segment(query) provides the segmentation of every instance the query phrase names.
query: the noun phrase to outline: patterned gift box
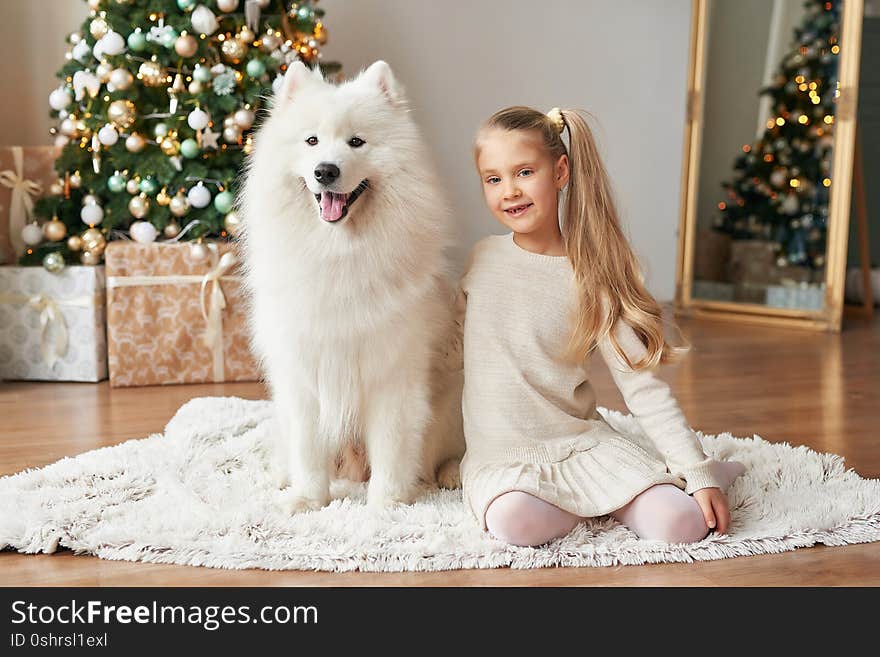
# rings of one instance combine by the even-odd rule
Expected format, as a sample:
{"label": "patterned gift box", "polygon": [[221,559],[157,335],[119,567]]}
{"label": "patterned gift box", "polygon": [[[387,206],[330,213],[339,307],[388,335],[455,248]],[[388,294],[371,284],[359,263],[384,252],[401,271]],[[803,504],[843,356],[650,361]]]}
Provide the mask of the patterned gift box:
{"label": "patterned gift box", "polygon": [[40,267],[2,266],[0,270],[0,378],[14,380],[97,381],[107,378],[105,314],[105,272],[102,266],[68,266],[58,273],[51,273]]}
{"label": "patterned gift box", "polygon": [[33,147],[10,146],[0,148],[0,264],[15,264],[25,247],[21,237],[22,228],[33,219],[33,202],[42,195],[46,195],[51,184],[59,178],[53,166],[62,149],[58,147],[41,146]]}
{"label": "patterned gift box", "polygon": [[106,247],[108,350],[110,385],[116,387],[168,384],[259,380],[259,372],[250,352],[243,292],[238,279],[234,245],[227,243],[207,243],[209,258],[196,260],[191,243],[160,243],[144,244],[128,241],[112,241]]}

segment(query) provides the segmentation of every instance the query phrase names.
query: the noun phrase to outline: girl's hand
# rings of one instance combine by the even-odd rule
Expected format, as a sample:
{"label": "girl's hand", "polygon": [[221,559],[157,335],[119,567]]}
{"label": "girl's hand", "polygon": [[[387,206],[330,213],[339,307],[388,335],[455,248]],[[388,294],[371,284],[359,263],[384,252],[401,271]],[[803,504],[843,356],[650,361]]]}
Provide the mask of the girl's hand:
{"label": "girl's hand", "polygon": [[700,506],[704,515],[707,525],[717,533],[722,534],[726,533],[730,523],[730,515],[729,506],[725,495],[719,487],[709,487],[694,491],[693,496]]}

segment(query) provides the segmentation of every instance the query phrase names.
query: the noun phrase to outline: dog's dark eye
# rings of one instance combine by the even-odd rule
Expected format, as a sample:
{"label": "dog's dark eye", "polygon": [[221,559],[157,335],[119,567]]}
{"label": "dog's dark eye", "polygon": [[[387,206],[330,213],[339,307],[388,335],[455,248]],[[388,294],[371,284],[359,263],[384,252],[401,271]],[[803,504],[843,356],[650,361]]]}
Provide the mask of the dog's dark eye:
{"label": "dog's dark eye", "polygon": [[358,137],[353,137],[348,142],[349,146],[354,147],[352,148],[357,148],[361,146],[366,142]]}
{"label": "dog's dark eye", "polygon": [[305,142],[311,146],[314,146],[318,144],[318,138],[315,136],[310,136]]}

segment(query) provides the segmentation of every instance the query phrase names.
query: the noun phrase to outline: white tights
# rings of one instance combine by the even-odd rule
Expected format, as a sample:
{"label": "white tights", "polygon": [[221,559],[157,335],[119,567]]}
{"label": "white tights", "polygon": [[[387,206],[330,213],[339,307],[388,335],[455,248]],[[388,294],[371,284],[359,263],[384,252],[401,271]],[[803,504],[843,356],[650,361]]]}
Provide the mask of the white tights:
{"label": "white tights", "polygon": [[[609,514],[643,539],[661,540],[670,543],[688,543],[702,540],[710,533],[701,509],[695,499],[673,484],[656,484],[645,490],[624,506]],[[569,533],[583,518],[522,491],[510,491],[495,498],[486,511],[486,523],[490,533],[501,541],[520,546],[537,546]],[[746,468],[739,461],[713,461],[712,466],[716,479],[724,491]]]}

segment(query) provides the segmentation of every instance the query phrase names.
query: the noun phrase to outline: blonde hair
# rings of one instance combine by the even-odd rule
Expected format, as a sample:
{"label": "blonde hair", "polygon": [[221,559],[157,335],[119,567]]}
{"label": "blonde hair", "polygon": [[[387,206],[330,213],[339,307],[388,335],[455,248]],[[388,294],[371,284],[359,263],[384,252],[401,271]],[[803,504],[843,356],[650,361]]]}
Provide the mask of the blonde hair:
{"label": "blonde hair", "polygon": [[[632,370],[649,369],[670,361],[688,348],[674,347],[665,341],[661,306],[645,288],[638,260],[622,231],[608,178],[583,110],[561,109],[561,115],[569,133],[570,150],[563,141],[561,132],[551,116],[528,107],[514,106],[499,110],[481,125],[475,143],[475,153],[478,158],[480,137],[485,130],[494,129],[527,131],[537,135],[554,163],[564,154],[568,155],[570,172],[561,228],[567,255],[572,264],[577,287],[577,302],[573,311],[571,336],[564,357],[582,363],[607,334],[616,351]],[[634,363],[618,342],[612,329],[618,318],[623,318],[633,329],[646,349],[645,357]]]}

